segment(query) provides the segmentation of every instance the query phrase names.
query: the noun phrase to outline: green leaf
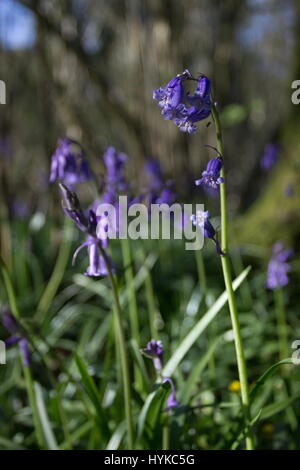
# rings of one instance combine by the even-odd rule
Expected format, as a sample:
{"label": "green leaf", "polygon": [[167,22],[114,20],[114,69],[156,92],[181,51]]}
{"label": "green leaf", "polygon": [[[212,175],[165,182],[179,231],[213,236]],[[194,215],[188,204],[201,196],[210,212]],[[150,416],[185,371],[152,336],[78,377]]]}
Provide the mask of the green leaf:
{"label": "green leaf", "polygon": [[254,386],[250,392],[250,399],[252,403],[259,390],[266,382],[269,378],[271,378],[274,373],[278,367],[279,367],[286,364],[293,364],[293,359],[289,358],[280,361],[274,364],[263,373],[259,378]]}
{"label": "green leaf", "polygon": [[261,411],[260,419],[268,419],[274,415],[282,411],[291,405],[295,401],[300,399],[300,393],[297,394],[282,401],[275,403],[272,404],[263,408],[262,413]]}
{"label": "green leaf", "polygon": [[154,430],[159,414],[161,410],[167,394],[170,388],[170,384],[168,382],[159,385],[158,388],[149,394],[140,413],[138,420],[138,430],[137,434],[139,440],[145,430]]}
{"label": "green leaf", "polygon": [[79,355],[76,352],[75,357],[76,364],[80,373],[84,388],[86,392],[94,406],[96,413],[97,417],[97,421],[101,430],[103,434],[103,437],[107,437],[109,435],[109,431],[107,423],[107,419],[104,412],[100,399],[100,395],[95,383],[93,379],[89,374],[86,365]]}
{"label": "green leaf", "polygon": [[39,384],[35,382],[34,387],[36,399],[37,408],[44,436],[47,446],[48,450],[58,450],[58,446],[55,438],[49,418],[46,409],[43,396],[42,390]]}
{"label": "green leaf", "polygon": [[[227,292],[225,290],[215,302],[198,322],[187,335],[180,344],[163,369],[162,374],[164,376],[171,376],[187,353],[198,339],[200,336],[226,303],[228,298]],[[251,267],[249,265],[233,282],[233,289],[236,290],[242,283],[246,278],[250,271]]]}
{"label": "green leaf", "polygon": [[126,423],[124,420],[117,428],[116,430],[111,437],[106,447],[106,450],[117,450],[119,447],[124,436],[126,429]]}
{"label": "green leaf", "polygon": [[130,344],[133,353],[133,357],[137,364],[141,373],[143,381],[144,387],[145,389],[146,387],[146,394],[149,390],[150,385],[147,371],[145,365],[144,359],[140,351],[137,343],[135,339],[131,339]]}
{"label": "green leaf", "polygon": [[189,401],[195,385],[197,381],[198,381],[200,377],[202,372],[208,363],[211,357],[215,351],[217,347],[223,339],[223,334],[217,338],[215,340],[210,346],[206,354],[202,357],[198,363],[193,369],[184,387],[184,390],[182,396],[185,402],[188,403]]}

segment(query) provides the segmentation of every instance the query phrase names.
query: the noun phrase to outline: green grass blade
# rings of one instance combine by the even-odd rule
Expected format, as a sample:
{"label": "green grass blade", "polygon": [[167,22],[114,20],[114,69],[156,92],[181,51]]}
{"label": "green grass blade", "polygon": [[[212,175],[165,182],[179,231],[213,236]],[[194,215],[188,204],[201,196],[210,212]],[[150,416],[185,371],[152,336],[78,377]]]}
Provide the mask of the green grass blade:
{"label": "green grass blade", "polygon": [[103,437],[107,437],[109,433],[106,417],[100,400],[100,395],[93,378],[89,375],[86,364],[84,362],[78,354],[75,355],[76,364],[80,373],[84,388],[85,388],[86,392],[94,406],[98,418],[98,422],[103,433]]}
{"label": "green grass blade", "polygon": [[138,430],[137,434],[139,440],[145,430],[154,430],[159,414],[161,410],[166,397],[167,393],[170,388],[169,382],[168,384],[167,382],[159,385],[156,390],[155,390],[149,394],[140,413],[138,420]]}
{"label": "green grass blade", "polygon": [[36,399],[37,408],[46,444],[49,450],[58,450],[58,446],[53,432],[49,418],[47,413],[41,388],[39,384],[35,382],[34,387]]}
{"label": "green grass blade", "polygon": [[[163,369],[162,374],[164,376],[171,376],[187,353],[191,348],[203,332],[219,312],[226,303],[228,298],[227,292],[225,290],[215,302],[198,322],[187,335],[183,340],[167,363]],[[235,291],[239,287],[249,274],[251,268],[249,265],[233,282],[233,287]]]}

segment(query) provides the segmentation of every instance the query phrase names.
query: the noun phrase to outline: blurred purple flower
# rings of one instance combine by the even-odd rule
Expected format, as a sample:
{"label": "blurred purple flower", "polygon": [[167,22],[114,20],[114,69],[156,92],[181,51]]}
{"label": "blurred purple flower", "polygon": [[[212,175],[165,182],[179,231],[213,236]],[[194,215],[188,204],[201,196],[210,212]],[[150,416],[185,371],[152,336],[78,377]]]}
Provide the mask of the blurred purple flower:
{"label": "blurred purple flower", "polygon": [[181,404],[177,401],[176,396],[175,387],[173,382],[171,378],[167,377],[165,379],[164,377],[163,383],[167,383],[166,382],[170,383],[171,387],[171,392],[168,397],[167,402],[167,406],[166,411],[178,408],[180,405]]}
{"label": "blurred purple flower", "polygon": [[164,354],[163,345],[161,341],[157,341],[153,339],[149,342],[148,341],[146,348],[141,349],[142,354],[143,354],[147,357],[153,360],[153,362],[154,366],[157,371],[161,371],[163,367],[163,356]]}
{"label": "blurred purple flower", "polygon": [[294,190],[294,186],[292,184],[288,184],[285,188],[285,196],[289,198],[293,197],[295,192]]}
{"label": "blurred purple flower", "polygon": [[220,172],[222,168],[223,164],[223,163],[220,157],[213,159],[208,162],[206,170],[202,172],[202,177],[194,182],[197,186],[202,185],[208,188],[214,189],[214,190],[218,189],[221,183],[223,183],[224,179],[220,176]]}
{"label": "blurred purple flower", "polygon": [[72,148],[76,145],[80,147],[78,143],[73,140],[68,138],[59,140],[58,146],[52,157],[51,166],[50,177],[49,181],[52,183],[57,180],[59,180],[72,188],[73,186],[91,179],[92,175],[86,157],[81,148],[79,152],[74,152]]}
{"label": "blurred purple flower", "polygon": [[147,179],[147,183],[146,194],[148,202],[148,205],[155,204],[163,204],[172,205],[176,199],[176,195],[172,188],[173,184],[172,180],[165,181],[162,172],[160,164],[158,161],[152,158],[147,160],[145,164],[145,171]]}
{"label": "blurred purple flower", "polygon": [[20,326],[15,318],[9,311],[4,311],[2,318],[2,322],[5,329],[9,332],[11,336],[5,340],[6,347],[10,347],[18,344],[21,354],[24,366],[29,367],[31,362],[30,359],[30,353],[29,349],[28,340],[22,335]]}
{"label": "blurred purple flower", "polygon": [[268,265],[267,280],[266,285],[268,289],[274,290],[287,285],[289,281],[288,274],[291,269],[290,265],[288,262],[293,256],[293,250],[286,248],[282,242],[277,242],[273,247],[272,251],[272,255]]}
{"label": "blurred purple flower", "polygon": [[264,149],[264,153],[261,162],[261,168],[265,171],[267,171],[271,169],[276,162],[278,158],[279,152],[279,146],[275,144],[267,144]]}
{"label": "blurred purple flower", "polygon": [[28,216],[29,212],[28,204],[23,200],[19,199],[17,199],[13,201],[12,207],[12,211],[14,218],[24,219],[25,218]]}
{"label": "blurred purple flower", "polygon": [[210,215],[209,211],[204,211],[199,210],[195,213],[197,214],[192,214],[190,218],[194,226],[199,226],[201,229],[205,238],[209,238],[210,239],[214,242],[217,253],[222,256],[224,255],[223,251],[222,251],[218,241],[216,238],[216,232],[209,219]]}
{"label": "blurred purple flower", "polygon": [[128,159],[127,155],[123,153],[118,153],[114,147],[110,146],[103,155],[103,159],[107,170],[104,180],[104,191],[102,199],[104,203],[117,204],[118,196],[122,193],[128,193],[129,189],[129,186],[126,180],[125,173],[125,165]]}

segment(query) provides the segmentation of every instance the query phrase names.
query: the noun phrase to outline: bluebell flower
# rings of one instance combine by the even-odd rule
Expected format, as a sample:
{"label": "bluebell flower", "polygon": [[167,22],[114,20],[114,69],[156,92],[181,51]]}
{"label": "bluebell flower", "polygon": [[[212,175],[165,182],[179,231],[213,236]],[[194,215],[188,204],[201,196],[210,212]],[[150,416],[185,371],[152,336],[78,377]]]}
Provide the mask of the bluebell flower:
{"label": "bluebell flower", "polygon": [[176,112],[177,107],[182,101],[184,94],[183,81],[191,76],[188,69],[181,74],[171,79],[165,88],[161,87],[153,91],[153,99],[157,100],[162,113],[165,119],[173,119]]}
{"label": "bluebell flower", "polygon": [[190,72],[186,70],[183,74],[179,75],[171,80],[165,88],[160,88],[154,91],[153,96],[158,101],[165,119],[173,121],[181,131],[191,134],[197,131],[195,123],[205,119],[210,115],[212,105],[210,97],[210,90],[211,88],[210,81],[207,77],[203,76],[200,77],[197,82],[197,87],[193,96],[184,92],[183,82],[188,79],[192,79]]}
{"label": "bluebell flower", "polygon": [[272,251],[272,255],[268,265],[267,280],[266,284],[268,289],[273,290],[283,287],[287,285],[289,281],[288,273],[290,272],[291,268],[288,262],[293,256],[293,250],[286,248],[282,242],[277,242],[273,247]]}
{"label": "bluebell flower", "polygon": [[[73,140],[68,138],[59,140],[58,146],[52,157],[50,175],[50,182],[52,183],[57,180],[62,182],[71,187],[79,183],[89,180],[92,176],[86,157],[79,144]],[[80,147],[80,151],[74,151],[74,147]]]}
{"label": "bluebell flower", "polygon": [[193,106],[194,106],[199,109],[206,109],[210,111],[211,107],[210,90],[211,92],[211,83],[209,79],[205,76],[201,76],[198,80],[198,82],[197,87],[193,96],[190,96],[189,92],[186,97],[186,101]]}
{"label": "bluebell flower", "polygon": [[22,358],[24,366],[29,367],[31,363],[30,357],[29,344],[27,339],[22,333],[21,328],[14,316],[8,311],[3,312],[3,320],[2,318],[3,325],[8,332],[9,332],[11,336],[5,340],[5,344],[8,348],[17,344],[18,344],[19,348]]}
{"label": "bluebell flower", "polygon": [[164,377],[163,383],[167,383],[166,382],[170,383],[171,387],[171,391],[168,397],[167,402],[167,406],[166,411],[178,408],[180,405],[176,398],[176,393],[174,384],[171,378],[167,377],[165,379]]}
{"label": "bluebell flower", "polygon": [[218,241],[216,237],[216,232],[209,219],[210,219],[210,215],[209,211],[204,211],[199,210],[195,213],[197,214],[192,214],[190,218],[194,226],[199,226],[202,231],[205,238],[207,238],[211,239],[214,243],[217,253],[222,256],[224,255],[224,252],[222,251]]}
{"label": "bluebell flower", "polygon": [[277,160],[279,155],[279,146],[275,144],[267,144],[264,149],[264,153],[261,162],[261,167],[264,171],[268,171],[269,170],[273,167]]}
{"label": "bluebell flower", "polygon": [[222,159],[220,157],[212,159],[208,162],[206,170],[202,173],[202,177],[194,182],[197,186],[202,185],[215,190],[219,188],[220,184],[224,182],[224,178],[220,177],[220,172],[222,168],[223,164]]}
{"label": "bluebell flower", "polygon": [[[66,213],[76,224],[79,229],[87,235],[86,241],[80,245],[73,255],[73,264],[75,261],[78,254],[83,248],[87,248],[89,259],[89,266],[84,274],[87,276],[92,276],[96,277],[101,276],[107,276],[108,271],[105,260],[101,252],[100,247],[104,250],[107,250],[108,238],[99,239],[97,235],[97,226],[99,219],[93,210],[89,210],[88,217],[83,213],[77,195],[64,185],[60,183],[60,187],[62,192],[64,204],[64,209]],[[114,270],[112,262],[109,256],[105,251],[107,260],[109,263],[112,270]]]}
{"label": "bluebell flower", "polygon": [[163,367],[163,356],[164,354],[163,345],[161,341],[157,341],[153,339],[149,342],[148,341],[146,348],[141,349],[142,354],[143,354],[147,357],[153,360],[153,362],[154,366],[157,371],[161,371]]}

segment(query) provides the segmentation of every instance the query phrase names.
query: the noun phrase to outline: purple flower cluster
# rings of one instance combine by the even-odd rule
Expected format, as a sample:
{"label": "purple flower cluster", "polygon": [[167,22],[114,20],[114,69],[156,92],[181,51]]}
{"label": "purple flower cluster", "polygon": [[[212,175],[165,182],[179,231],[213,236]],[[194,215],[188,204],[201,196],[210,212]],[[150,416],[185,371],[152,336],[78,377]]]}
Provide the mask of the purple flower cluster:
{"label": "purple flower cluster", "polygon": [[[152,339],[147,344],[146,348],[141,349],[141,353],[147,357],[153,360],[154,366],[157,372],[161,372],[163,365],[163,357],[164,353],[163,346],[162,342]],[[162,383],[166,383],[166,382],[170,383],[171,387],[171,392],[168,397],[167,402],[167,406],[166,411],[176,408],[180,406],[176,398],[175,387],[172,379],[168,377],[162,378]]]}
{"label": "purple flower cluster", "polygon": [[290,265],[288,262],[293,256],[293,250],[286,248],[282,242],[277,242],[273,247],[272,251],[272,255],[268,265],[267,280],[266,284],[268,289],[274,290],[287,285],[289,281],[288,274],[291,269]]}
{"label": "purple flower cluster", "polygon": [[157,100],[163,116],[166,120],[172,120],[178,127],[182,131],[190,134],[195,132],[197,129],[196,123],[207,118],[210,114],[212,105],[210,97],[210,90],[211,86],[210,81],[207,77],[201,76],[197,81],[197,87],[193,96],[190,96],[189,92],[185,92],[183,84],[186,80],[193,79],[189,71],[185,70],[184,72],[171,79],[165,88],[161,87],[153,91],[153,99]]}
{"label": "purple flower cluster", "polygon": [[261,161],[261,167],[264,171],[268,171],[269,170],[273,167],[277,160],[279,155],[279,146],[275,144],[267,144],[264,149],[264,153],[262,158]]}
{"label": "purple flower cluster", "polygon": [[63,198],[63,207],[65,212],[75,223],[79,229],[87,235],[86,241],[82,244],[79,247],[75,252],[73,258],[74,262],[79,252],[82,248],[86,247],[88,251],[89,261],[89,265],[84,275],[97,277],[100,276],[106,276],[108,273],[107,265],[106,261],[108,261],[112,269],[112,263],[107,253],[106,256],[106,260],[101,252],[100,245],[103,250],[107,250],[108,238],[99,239],[97,235],[97,226],[99,219],[91,208],[87,217],[82,210],[78,199],[76,193],[73,192],[63,184],[61,182],[60,186]]}
{"label": "purple flower cluster", "polygon": [[[84,182],[90,179],[92,176],[86,157],[80,145],[75,141],[68,138],[59,140],[57,148],[52,157],[51,164],[50,179],[48,180],[52,183],[57,180],[62,182],[70,187],[74,187],[76,184]],[[79,151],[76,151],[76,147],[79,147]]]}
{"label": "purple flower cluster", "polygon": [[198,210],[195,214],[191,215],[191,220],[194,226],[199,226],[202,231],[205,238],[207,238],[211,239],[214,243],[217,253],[222,256],[224,255],[223,251],[222,251],[218,241],[216,237],[216,232],[209,219],[210,219],[210,215],[209,211],[202,211]]}
{"label": "purple flower cluster", "polygon": [[160,164],[157,160],[153,159],[147,159],[145,166],[145,171],[147,178],[148,182],[148,186],[146,189],[147,201],[149,206],[152,204],[163,204],[172,205],[176,199],[176,195],[172,188],[174,182],[170,181],[165,181],[163,177],[161,168]]}
{"label": "purple flower cluster", "polygon": [[30,356],[29,346],[27,338],[22,335],[20,326],[13,315],[8,311],[3,312],[3,325],[5,329],[9,332],[11,336],[5,340],[5,345],[8,347],[18,344],[22,357],[24,366],[29,367],[31,363]]}

